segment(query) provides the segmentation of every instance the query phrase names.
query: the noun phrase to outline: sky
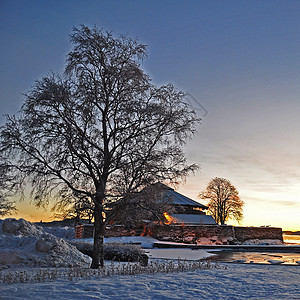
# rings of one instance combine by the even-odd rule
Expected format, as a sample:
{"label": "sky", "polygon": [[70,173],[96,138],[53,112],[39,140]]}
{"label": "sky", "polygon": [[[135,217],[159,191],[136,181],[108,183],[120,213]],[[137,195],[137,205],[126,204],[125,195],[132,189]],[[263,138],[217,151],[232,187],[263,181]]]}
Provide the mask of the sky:
{"label": "sky", "polygon": [[[81,24],[98,27],[118,35],[125,34],[148,45],[148,57],[143,63],[143,67],[157,85],[171,83],[191,95],[186,98],[202,119],[198,132],[185,149],[188,162],[200,164],[200,171],[190,176],[179,186],[178,191],[196,200],[198,195],[213,177],[225,177],[236,187],[245,203],[243,226],[279,226],[286,230],[300,230],[300,124],[299,120],[300,100],[300,2],[291,0],[285,1],[268,0],[228,1],[125,1],[68,1],[0,0],[0,124],[5,121],[4,114],[14,114],[19,110],[24,98],[23,94],[30,90],[35,81],[51,71],[62,72],[66,55],[71,48],[69,39],[73,26],[77,27]],[[34,207],[27,201],[18,204],[18,216],[34,221],[47,220],[50,213]]]}

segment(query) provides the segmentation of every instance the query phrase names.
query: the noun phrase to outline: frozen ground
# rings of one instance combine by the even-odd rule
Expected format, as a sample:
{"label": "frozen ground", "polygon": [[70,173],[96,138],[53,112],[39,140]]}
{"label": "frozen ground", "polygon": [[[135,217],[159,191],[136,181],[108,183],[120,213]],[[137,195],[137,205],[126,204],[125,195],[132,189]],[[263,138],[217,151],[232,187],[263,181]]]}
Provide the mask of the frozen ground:
{"label": "frozen ground", "polygon": [[300,299],[300,268],[296,266],[254,265],[247,265],[229,264],[226,268],[202,270],[192,272],[148,275],[122,276],[121,275],[87,280],[74,280],[61,279],[54,282],[13,284],[7,285],[1,283],[0,288],[1,292],[0,299],[232,299]]}

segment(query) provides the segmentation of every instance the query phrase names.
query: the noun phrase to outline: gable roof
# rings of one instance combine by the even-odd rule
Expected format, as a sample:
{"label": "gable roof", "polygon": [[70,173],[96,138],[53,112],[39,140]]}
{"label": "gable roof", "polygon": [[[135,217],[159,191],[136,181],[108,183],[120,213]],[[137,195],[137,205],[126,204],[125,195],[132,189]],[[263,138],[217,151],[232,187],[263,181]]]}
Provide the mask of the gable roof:
{"label": "gable roof", "polygon": [[196,224],[201,225],[199,224],[206,225],[216,225],[216,223],[212,216],[208,215],[204,215],[182,214],[171,214],[171,217],[174,218],[177,223],[192,224]]}
{"label": "gable roof", "polygon": [[164,190],[165,190],[164,195],[165,198],[169,200],[172,204],[180,205],[184,205],[198,207],[204,209],[208,209],[208,207],[183,195],[177,192],[172,188],[167,186],[167,185],[160,183],[155,184],[160,188]]}

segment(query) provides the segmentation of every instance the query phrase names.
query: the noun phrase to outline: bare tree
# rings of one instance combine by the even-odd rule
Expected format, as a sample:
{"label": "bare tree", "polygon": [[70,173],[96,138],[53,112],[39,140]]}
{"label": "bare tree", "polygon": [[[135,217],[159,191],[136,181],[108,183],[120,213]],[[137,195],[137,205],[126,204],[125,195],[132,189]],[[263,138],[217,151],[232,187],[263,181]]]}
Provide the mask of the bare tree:
{"label": "bare tree", "polygon": [[12,194],[9,187],[14,188],[13,184],[10,183],[14,180],[14,176],[10,177],[7,171],[8,171],[8,167],[1,160],[0,165],[0,217],[11,214],[14,211],[16,211],[16,208],[12,200],[9,199]]}
{"label": "bare tree", "polygon": [[130,203],[132,197],[146,186],[158,181],[172,182],[197,169],[197,165],[187,165],[181,148],[192,135],[199,120],[184,102],[184,94],[171,85],[156,87],[140,67],[140,62],[146,55],[146,46],[126,36],[115,37],[110,33],[105,33],[95,27],[91,29],[83,25],[78,29],[74,28],[70,39],[74,46],[67,56],[65,73],[60,76],[52,74],[38,81],[27,95],[19,116],[9,116],[1,131],[0,144],[0,155],[10,174],[14,174],[14,185],[20,192],[28,182],[35,205],[45,205],[52,201],[59,201],[70,198],[74,194],[90,198],[94,205],[94,243],[92,269],[103,265],[103,238],[106,225],[113,216],[111,206],[118,204]]}
{"label": "bare tree", "polygon": [[205,190],[199,194],[199,198],[208,200],[208,211],[214,218],[217,223],[223,225],[229,219],[234,219],[240,222],[243,217],[243,208],[244,202],[240,199],[239,194],[237,190],[227,179],[221,178],[216,177],[210,181]]}

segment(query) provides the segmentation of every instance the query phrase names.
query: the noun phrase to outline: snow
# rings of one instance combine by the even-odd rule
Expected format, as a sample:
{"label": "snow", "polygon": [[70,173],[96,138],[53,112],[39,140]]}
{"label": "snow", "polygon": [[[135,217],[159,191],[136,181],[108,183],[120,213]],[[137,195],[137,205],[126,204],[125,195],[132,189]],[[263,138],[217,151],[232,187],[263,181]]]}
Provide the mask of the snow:
{"label": "snow", "polygon": [[[113,243],[138,244],[143,248],[152,248],[154,244],[154,243],[158,242],[158,240],[149,236],[124,236],[122,237],[116,237],[104,238],[104,243]],[[93,239],[87,239],[89,240],[93,243]]]}
{"label": "snow", "polygon": [[[153,248],[154,243],[160,242],[158,240],[149,236],[123,236],[121,237],[114,237],[104,238],[104,243],[115,243],[132,244],[136,244],[146,249],[149,248]],[[79,242],[82,241],[86,243],[92,243],[94,242],[93,238],[86,238],[84,239],[74,239],[74,240]]]}
{"label": "snow", "polygon": [[71,245],[64,240],[46,232],[40,227],[38,227],[22,219],[17,220],[13,219],[8,219],[4,220],[0,220],[0,269],[13,266],[36,267],[69,267],[74,266],[87,267],[90,265],[91,259],[77,250],[77,248]]}
{"label": "snow", "polygon": [[244,245],[281,245],[283,244],[281,240],[273,239],[266,239],[262,240],[258,239],[250,239],[252,240],[247,240],[242,243]]}
{"label": "snow", "polygon": [[51,234],[64,239],[69,240],[74,239],[75,237],[75,231],[74,227],[70,227],[66,226],[62,227],[56,226],[43,226],[44,231]]}
{"label": "snow", "polygon": [[271,264],[278,265],[283,263],[283,261],[279,260],[269,260],[267,261]]}
{"label": "snow", "polygon": [[300,267],[269,265],[247,265],[229,264],[227,268],[198,270],[191,272],[148,275],[133,275],[101,277],[88,280],[82,279],[74,279],[70,281],[66,279],[59,279],[54,282],[36,283],[0,284],[1,294],[0,298],[5,299],[300,299],[300,289],[299,285],[300,275]]}
{"label": "snow", "polygon": [[[114,243],[135,244],[139,244],[142,248],[146,249],[146,252],[150,259],[169,259],[196,260],[203,259],[214,255],[207,252],[208,251],[198,249],[194,250],[186,248],[175,248],[157,249],[153,249],[153,244],[160,244],[161,242],[154,238],[147,236],[127,236],[122,237],[112,237],[104,239],[104,243]],[[190,246],[189,244],[169,242],[163,242],[162,244],[172,246],[172,245],[179,246],[177,245],[184,246]],[[93,239],[82,239],[82,241],[87,242],[93,243]],[[77,241],[81,241],[78,238]]]}
{"label": "snow", "polygon": [[[165,273],[129,275],[99,276],[93,275],[88,279],[76,276],[68,279],[68,276],[59,276],[54,280],[48,279],[44,282],[37,282],[44,272],[63,274],[70,272],[66,267],[77,267],[78,272],[84,274],[85,270],[89,270],[90,258],[82,254],[65,240],[60,238],[72,239],[70,228],[42,228],[24,220],[9,220],[3,227],[4,221],[0,220],[0,280],[6,274],[23,274],[27,273],[37,274],[36,281],[27,283],[0,283],[0,299],[157,299],[296,299],[300,299],[300,260],[297,265],[284,265],[281,260],[271,258],[268,265],[242,263],[242,259],[235,259],[236,264],[219,263],[219,267],[205,268],[195,271],[172,273]],[[187,248],[169,248],[159,249],[153,248],[154,243],[159,243],[156,239],[149,237],[122,237],[120,238],[106,238],[104,243],[119,243],[140,244],[148,254],[150,263],[159,261],[163,263],[163,259],[174,260],[175,265],[178,258],[190,261],[195,261],[212,256],[207,251],[199,249],[195,250]],[[85,239],[82,241],[92,243],[93,239]],[[175,243],[169,243],[171,247]]]}
{"label": "snow", "polygon": [[198,260],[206,258],[214,255],[207,252],[203,250],[196,250],[180,248],[179,249],[169,248],[167,249],[147,249],[146,252],[150,259],[171,259],[194,260]]}

